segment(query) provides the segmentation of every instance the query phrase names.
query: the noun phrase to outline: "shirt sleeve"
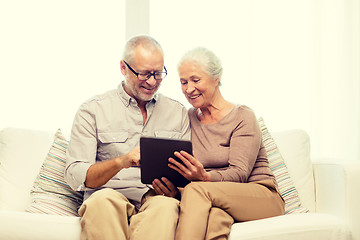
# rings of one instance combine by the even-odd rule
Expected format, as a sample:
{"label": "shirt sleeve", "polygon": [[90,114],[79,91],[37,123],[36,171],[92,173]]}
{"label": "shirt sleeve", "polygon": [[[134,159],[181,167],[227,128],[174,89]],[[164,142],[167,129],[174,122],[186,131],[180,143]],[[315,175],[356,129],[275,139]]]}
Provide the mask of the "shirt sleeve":
{"label": "shirt sleeve", "polygon": [[68,148],[66,154],[67,158],[66,160],[65,179],[71,188],[77,191],[83,191],[85,188],[85,181],[87,172],[90,166],[96,162],[97,143],[96,132],[96,126],[94,113],[91,112],[89,104],[85,102],[79,109],[75,117],[71,132],[71,136]]}
{"label": "shirt sleeve", "polygon": [[190,122],[187,110],[185,107],[182,107],[182,122],[181,126],[182,126],[181,132],[183,140],[184,139],[191,140],[191,133]]}
{"label": "shirt sleeve", "polygon": [[241,119],[233,131],[230,141],[229,166],[218,170],[214,170],[210,171],[211,176],[213,182],[222,181],[246,182],[252,171],[256,162],[259,151],[261,144],[261,134],[259,126],[255,115],[251,109],[247,109],[241,113]]}

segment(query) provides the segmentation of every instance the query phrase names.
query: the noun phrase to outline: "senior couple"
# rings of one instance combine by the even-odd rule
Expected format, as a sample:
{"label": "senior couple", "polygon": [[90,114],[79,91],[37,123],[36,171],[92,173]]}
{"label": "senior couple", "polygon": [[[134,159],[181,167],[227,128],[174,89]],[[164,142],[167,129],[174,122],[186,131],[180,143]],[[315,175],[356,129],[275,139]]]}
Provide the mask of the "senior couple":
{"label": "senior couple", "polygon": [[[110,240],[114,239],[161,240],[182,239],[186,240],[219,239],[227,239],[233,222],[255,220],[284,214],[284,202],[280,195],[273,175],[270,169],[257,120],[253,111],[247,106],[234,104],[224,99],[220,91],[222,68],[220,61],[215,54],[204,48],[196,48],[186,53],[181,59],[178,65],[178,73],[182,92],[193,107],[188,110],[178,102],[158,93],[159,86],[167,74],[163,51],[159,43],[150,36],[138,36],[131,39],[126,43],[120,67],[124,79],[117,89],[95,96],[81,105],[74,119],[70,142],[67,152],[67,165],[65,176],[68,183],[73,189],[84,192],[84,201],[79,210],[82,230],[81,239]],[[139,140],[142,135],[188,139],[192,140],[194,152],[190,154],[182,151],[173,153],[184,162],[184,165],[169,157],[169,166],[191,181],[185,188],[178,188],[165,178],[154,180],[151,187],[140,182],[140,157]]]}

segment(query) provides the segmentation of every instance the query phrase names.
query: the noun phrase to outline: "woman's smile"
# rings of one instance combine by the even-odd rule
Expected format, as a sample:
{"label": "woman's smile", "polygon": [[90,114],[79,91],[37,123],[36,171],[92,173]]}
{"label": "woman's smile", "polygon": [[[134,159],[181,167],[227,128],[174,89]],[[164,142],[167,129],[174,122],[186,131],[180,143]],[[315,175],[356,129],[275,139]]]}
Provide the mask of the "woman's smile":
{"label": "woman's smile", "polygon": [[198,95],[193,95],[189,96],[188,94],[188,98],[192,100],[196,99],[202,95],[200,94],[196,94]]}

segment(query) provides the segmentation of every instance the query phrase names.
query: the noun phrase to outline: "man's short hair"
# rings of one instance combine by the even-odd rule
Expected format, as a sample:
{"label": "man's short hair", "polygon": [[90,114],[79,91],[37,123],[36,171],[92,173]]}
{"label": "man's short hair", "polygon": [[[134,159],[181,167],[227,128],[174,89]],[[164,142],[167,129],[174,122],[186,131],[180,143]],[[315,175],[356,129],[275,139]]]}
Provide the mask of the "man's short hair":
{"label": "man's short hair", "polygon": [[163,53],[162,47],[161,46],[158,41],[151,37],[146,35],[141,35],[139,36],[135,36],[128,40],[125,46],[123,54],[123,60],[124,60],[130,64],[133,63],[135,52],[136,47],[140,46],[140,45],[147,49],[152,50],[158,49],[159,50]]}

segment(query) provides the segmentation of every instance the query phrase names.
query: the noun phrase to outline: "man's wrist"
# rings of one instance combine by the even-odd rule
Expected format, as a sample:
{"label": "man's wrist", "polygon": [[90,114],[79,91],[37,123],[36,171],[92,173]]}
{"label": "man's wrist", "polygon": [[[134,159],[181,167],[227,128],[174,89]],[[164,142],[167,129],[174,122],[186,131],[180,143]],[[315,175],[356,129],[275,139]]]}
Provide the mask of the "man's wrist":
{"label": "man's wrist", "polygon": [[116,165],[119,170],[125,168],[124,163],[123,165],[124,161],[124,156],[116,156],[118,157],[114,157],[116,158],[114,159],[116,163]]}

